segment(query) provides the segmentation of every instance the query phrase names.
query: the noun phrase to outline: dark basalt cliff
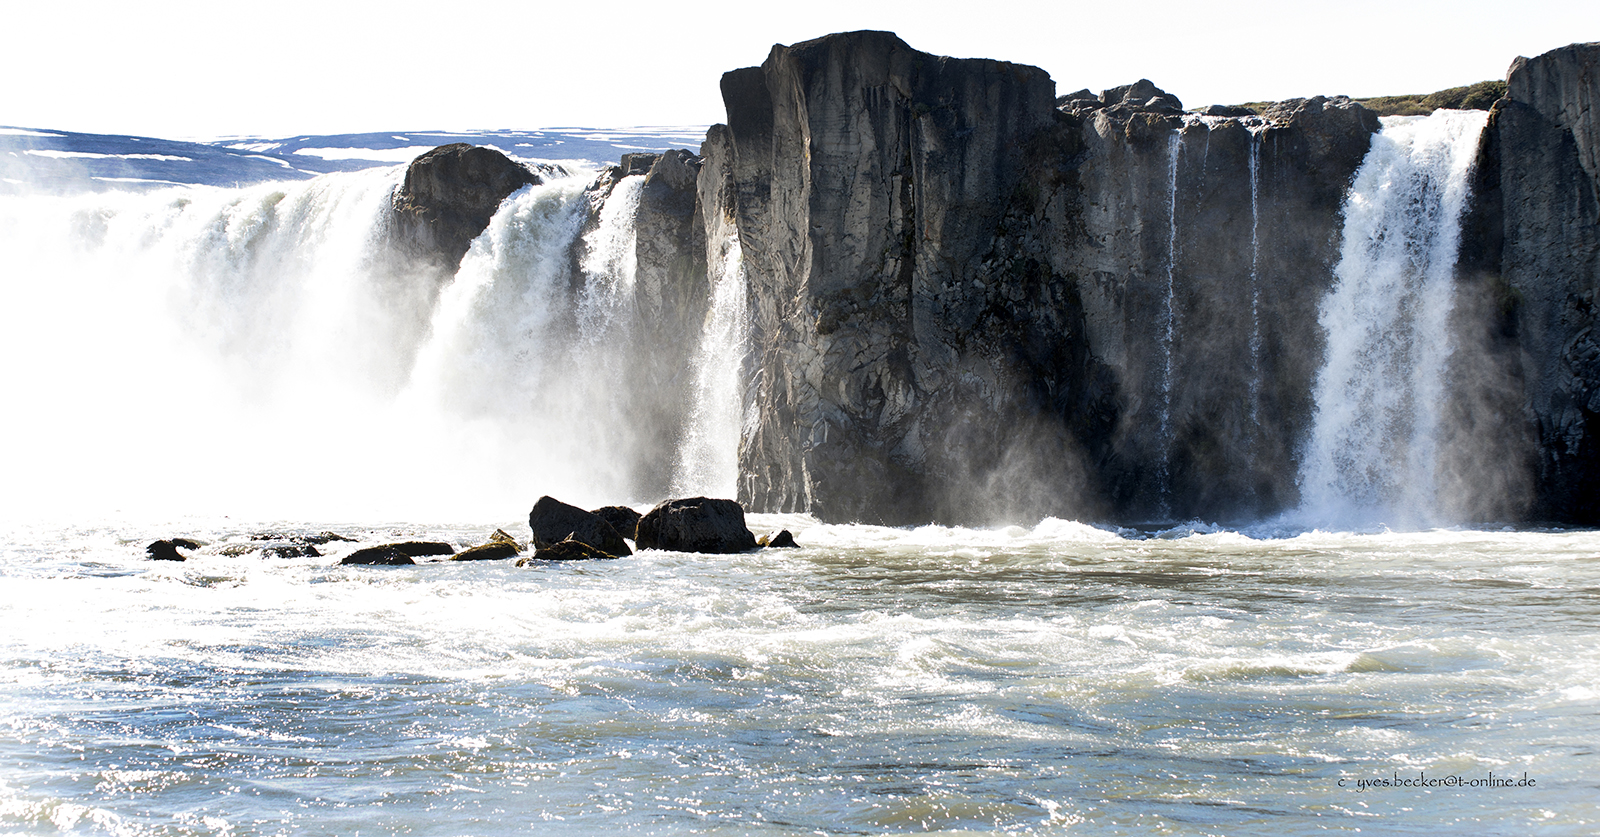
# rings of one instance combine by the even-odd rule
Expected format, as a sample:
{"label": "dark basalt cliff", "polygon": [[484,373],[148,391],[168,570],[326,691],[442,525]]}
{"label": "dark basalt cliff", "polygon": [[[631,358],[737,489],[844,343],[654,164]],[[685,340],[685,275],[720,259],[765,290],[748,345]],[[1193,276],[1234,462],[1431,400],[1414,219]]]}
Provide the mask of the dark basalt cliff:
{"label": "dark basalt cliff", "polygon": [[1039,69],[995,61],[946,59],[917,52],[889,33],[857,32],[774,49],[764,65],[725,75],[726,130],[714,129],[703,152],[720,185],[700,187],[710,216],[731,218],[740,235],[754,312],[752,405],[758,420],[741,447],[741,499],[758,510],[807,510],[827,519],[895,522],[1164,515],[1244,516],[1282,507],[1294,499],[1293,428],[1303,427],[1320,349],[1312,324],[1336,257],[1340,201],[1378,125],[1375,115],[1344,99],[1288,102],[1264,118],[1182,119],[1180,103],[1145,80],[1095,98],[1076,93],[1057,104],[1053,82]]}
{"label": "dark basalt cliff", "polygon": [[[641,432],[639,448],[612,455],[657,463],[639,478],[639,496],[665,494],[673,442],[685,431],[688,372],[716,277],[738,264],[746,281],[750,319],[738,499],[755,512],[806,511],[830,521],[981,523],[1052,515],[1085,519],[1252,519],[1292,509],[1325,341],[1318,315],[1340,259],[1343,200],[1380,124],[1374,112],[1344,97],[1282,101],[1260,112],[1216,105],[1194,113],[1148,80],[1102,92],[1060,95],[1042,69],[996,61],[929,56],[885,32],[852,32],[773,49],[764,64],[722,77],[728,123],[711,127],[700,154],[629,155],[594,181],[588,230],[623,179],[640,175],[629,319],[605,333],[636,360],[617,384],[616,405]],[[1600,142],[1597,43],[1517,60],[1481,140],[1471,208],[1463,224],[1440,485],[1458,520],[1600,521]],[[458,171],[433,178],[420,158],[397,206],[403,230],[451,269],[520,176],[485,179],[458,149]],[[411,195],[455,195],[465,188],[459,226]],[[574,301],[590,284],[583,238],[573,256]]]}
{"label": "dark basalt cliff", "polygon": [[[1470,267],[1479,306],[1498,312],[1499,343],[1509,361],[1493,381],[1493,390],[1515,392],[1527,422],[1526,443],[1514,452],[1534,460],[1531,516],[1536,519],[1600,524],[1600,334],[1595,333],[1600,303],[1600,43],[1570,45],[1532,59],[1518,58],[1508,71],[1508,95],[1494,105],[1481,145],[1477,183],[1478,206],[1467,230],[1462,261]],[[1524,428],[1508,421],[1509,431],[1522,434]]]}

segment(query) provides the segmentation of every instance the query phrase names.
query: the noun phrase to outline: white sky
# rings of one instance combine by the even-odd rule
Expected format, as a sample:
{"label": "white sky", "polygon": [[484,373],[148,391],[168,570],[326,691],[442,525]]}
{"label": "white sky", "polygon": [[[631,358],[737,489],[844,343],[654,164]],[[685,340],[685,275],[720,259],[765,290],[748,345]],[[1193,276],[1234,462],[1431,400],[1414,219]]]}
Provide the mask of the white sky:
{"label": "white sky", "polygon": [[1514,56],[1532,56],[1572,42],[1600,40],[1600,5],[1590,0],[1346,0],[1336,5],[1277,0],[1105,0],[1098,2],[807,0],[791,4],[753,0],[689,2],[462,0],[415,6],[371,0],[286,0],[257,4],[212,0],[18,1],[5,14],[8,36],[0,55],[0,125],[181,138],[443,129],[464,130],[707,124],[723,120],[718,81],[724,71],[761,63],[773,43],[790,44],[840,30],[887,28],[921,51],[951,56],[992,58],[1040,66],[1055,78],[1058,93],[1105,88],[1147,77],[1191,107],[1322,94],[1364,96],[1425,92],[1502,76]]}

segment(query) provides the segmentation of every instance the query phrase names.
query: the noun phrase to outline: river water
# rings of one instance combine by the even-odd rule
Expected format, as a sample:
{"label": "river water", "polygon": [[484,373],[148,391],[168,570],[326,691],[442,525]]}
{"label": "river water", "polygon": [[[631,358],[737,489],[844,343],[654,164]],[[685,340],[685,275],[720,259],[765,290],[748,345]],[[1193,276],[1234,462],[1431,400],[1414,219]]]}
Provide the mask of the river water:
{"label": "river water", "polygon": [[[1150,534],[1048,520],[1029,530],[821,526],[805,517],[752,515],[753,530],[794,529],[803,548],[714,557],[651,550],[613,562],[515,567],[512,562],[434,563],[410,567],[339,567],[338,555],[363,543],[428,536],[466,546],[517,520],[453,526],[243,524],[220,518],[93,525],[10,524],[0,553],[0,832],[31,834],[840,834],[938,832],[1150,834],[1420,833],[1591,834],[1600,828],[1600,540],[1591,532],[1309,533],[1180,529]],[[326,529],[358,540],[325,545],[323,558],[274,559],[221,554],[264,530],[292,534]],[[208,544],[186,564],[147,561],[144,543],[179,533]]]}

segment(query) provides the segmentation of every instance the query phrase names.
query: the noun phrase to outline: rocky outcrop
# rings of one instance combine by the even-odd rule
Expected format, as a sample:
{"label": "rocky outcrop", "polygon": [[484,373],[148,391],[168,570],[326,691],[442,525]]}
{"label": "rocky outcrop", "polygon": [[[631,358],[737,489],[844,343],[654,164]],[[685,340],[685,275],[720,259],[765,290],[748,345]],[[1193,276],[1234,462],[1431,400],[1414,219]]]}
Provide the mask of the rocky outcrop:
{"label": "rocky outcrop", "polygon": [[[1535,519],[1591,525],[1600,523],[1600,334],[1596,328],[1600,310],[1600,43],[1570,45],[1532,59],[1518,58],[1508,71],[1506,96],[1493,107],[1478,161],[1477,204],[1464,238],[1463,259],[1487,324],[1477,330],[1503,347],[1499,355],[1513,359],[1509,370],[1495,370],[1488,393],[1517,392],[1533,438],[1521,444],[1519,422],[1504,422],[1516,445],[1486,461],[1506,464],[1504,468],[1474,471],[1472,480],[1513,481],[1519,458],[1533,459],[1530,515]],[[1515,483],[1500,490],[1515,495]]]}
{"label": "rocky outcrop", "polygon": [[544,549],[570,538],[595,548],[609,555],[618,557],[631,555],[631,551],[621,535],[600,516],[544,495],[536,503],[530,512],[529,521],[535,548]]}
{"label": "rocky outcrop", "polygon": [[656,506],[639,521],[636,543],[640,549],[658,549],[685,552],[725,554],[757,549],[756,539],[746,526],[743,508],[733,500],[697,497],[666,501]]}
{"label": "rocky outcrop", "polygon": [[1375,115],[1344,99],[1288,102],[1262,119],[1181,116],[1181,103],[1148,81],[1058,102],[1049,76],[1034,67],[921,54],[887,32],[855,32],[773,49],[763,66],[728,72],[721,83],[729,121],[707,134],[700,190],[708,233],[719,218],[737,230],[752,299],[751,411],[758,419],[742,441],[740,499],[760,511],[807,511],[827,520],[983,522],[1053,515],[1085,518],[1167,516],[1243,517],[1293,504],[1295,427],[1303,427],[1319,353],[1315,308],[1331,279],[1343,192],[1378,126]]}
{"label": "rocky outcrop", "polygon": [[473,239],[483,232],[503,199],[524,186],[541,183],[540,177],[495,149],[456,142],[436,148],[419,156],[409,165],[403,184],[393,198],[393,220],[396,242],[404,252],[450,276],[454,274]]}

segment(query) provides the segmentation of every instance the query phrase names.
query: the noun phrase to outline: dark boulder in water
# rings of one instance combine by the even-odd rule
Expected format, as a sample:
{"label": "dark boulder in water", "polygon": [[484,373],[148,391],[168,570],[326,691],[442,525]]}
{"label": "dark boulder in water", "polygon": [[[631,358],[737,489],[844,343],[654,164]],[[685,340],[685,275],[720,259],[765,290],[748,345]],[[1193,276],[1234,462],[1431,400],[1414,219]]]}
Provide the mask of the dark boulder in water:
{"label": "dark boulder in water", "polygon": [[456,561],[497,560],[505,560],[516,556],[520,550],[515,543],[509,543],[496,541],[465,549],[452,556],[449,560]]}
{"label": "dark boulder in water", "polygon": [[320,545],[332,542],[354,542],[354,539],[346,537],[330,531],[325,531],[313,534],[302,534],[268,531],[270,532],[260,532],[250,535],[250,541],[281,541],[294,543]]}
{"label": "dark boulder in water", "polygon": [[642,515],[634,509],[624,506],[608,506],[593,510],[593,514],[603,519],[625,538],[636,539],[638,524]]}
{"label": "dark boulder in water", "polygon": [[175,538],[155,541],[146,546],[147,556],[152,560],[185,561],[188,557],[177,551],[181,548],[185,550],[196,550],[202,546],[198,542],[184,538]]}
{"label": "dark boulder in water", "polygon": [[548,496],[542,496],[530,512],[529,523],[535,547],[543,549],[570,538],[586,544],[615,557],[627,556],[632,554],[621,534],[601,517],[593,513],[567,504]]}
{"label": "dark boulder in water", "polygon": [[400,542],[356,550],[343,558],[339,564],[350,565],[375,564],[380,565],[400,565],[415,564],[414,558],[439,555],[452,555],[455,551],[450,545],[442,542]]}
{"label": "dark boulder in water", "polygon": [[798,544],[789,530],[785,529],[776,533],[764,536],[758,541],[759,546],[766,548],[798,548]]}
{"label": "dark boulder in water", "polygon": [[283,558],[320,557],[321,553],[315,546],[308,544],[282,544],[263,547],[260,555],[265,558]]}
{"label": "dark boulder in water", "polygon": [[636,540],[639,548],[706,553],[734,553],[758,548],[754,536],[746,526],[743,508],[733,500],[698,497],[665,501],[654,508],[640,520]]}
{"label": "dark boulder in water", "polygon": [[528,566],[540,561],[567,561],[612,559],[617,557],[577,540],[568,538],[557,543],[539,547],[535,553],[518,561],[517,566]]}
{"label": "dark boulder in water", "polygon": [[441,146],[419,156],[409,165],[402,188],[394,195],[393,210],[399,245],[413,256],[420,257],[453,274],[473,239],[482,233],[503,200],[522,187],[542,183],[538,176],[496,149],[457,143]]}

